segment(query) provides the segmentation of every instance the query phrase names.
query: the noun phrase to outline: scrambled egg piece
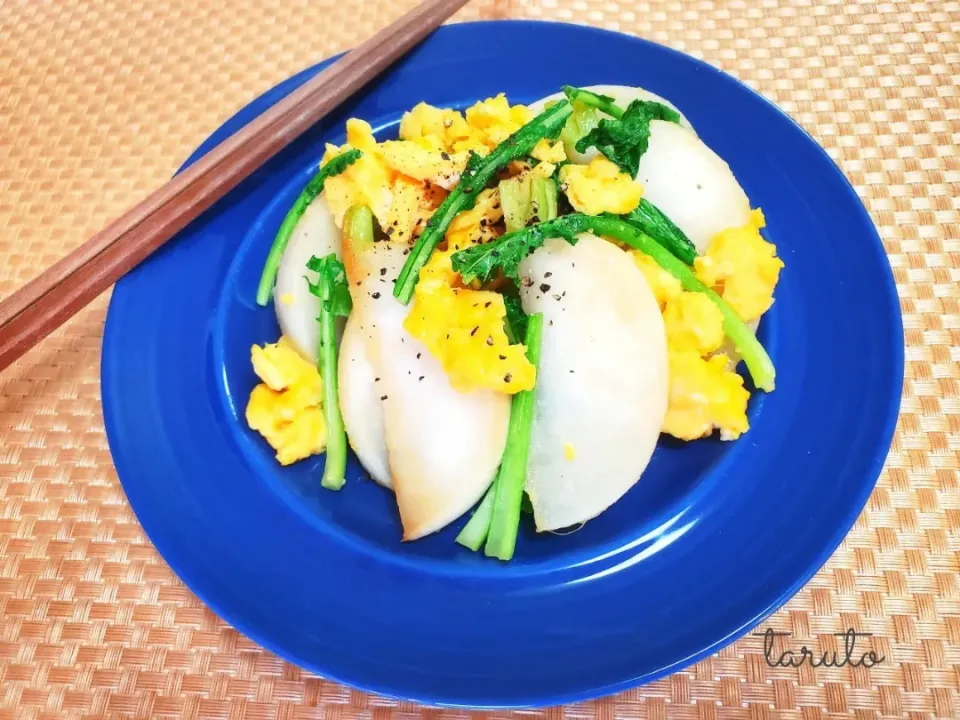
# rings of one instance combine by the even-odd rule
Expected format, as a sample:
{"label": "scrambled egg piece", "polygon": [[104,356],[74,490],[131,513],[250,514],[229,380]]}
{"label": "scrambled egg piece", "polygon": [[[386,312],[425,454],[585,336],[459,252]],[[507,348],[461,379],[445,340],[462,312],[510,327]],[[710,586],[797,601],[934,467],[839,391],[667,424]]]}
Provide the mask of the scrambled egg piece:
{"label": "scrambled egg piece", "polygon": [[341,148],[328,144],[321,166],[337,155],[351,148],[361,150],[362,156],[339,174],[328,178],[324,185],[324,194],[338,228],[342,225],[344,214],[351,205],[367,205],[382,226],[386,222],[393,198],[392,187],[395,174],[382,160],[376,150],[376,142],[370,125],[364,121],[350,118],[346,123],[347,133],[347,143]]}
{"label": "scrambled egg piece", "polygon": [[668,347],[669,374],[670,378],[669,404],[663,427],[664,432],[683,440],[693,440],[711,434],[715,428],[719,428],[723,440],[735,439],[748,430],[746,409],[749,393],[743,386],[743,378],[736,373],[726,369],[728,360],[722,353],[705,359],[696,350],[676,350]]}
{"label": "scrambled egg piece", "polygon": [[448,248],[454,251],[490,241],[497,236],[493,226],[503,218],[503,212],[499,201],[499,188],[488,188],[480,193],[477,197],[473,208],[458,214],[451,223],[446,232],[446,237]]}
{"label": "scrambled egg piece", "polygon": [[679,281],[648,256],[638,251],[631,251],[634,260],[647,280],[661,308],[667,340],[670,385],[668,409],[662,431],[682,440],[692,440],[709,435],[717,428],[723,440],[734,439],[748,429],[746,410],[749,393],[743,386],[743,378],[728,366],[728,357],[721,353],[710,356],[723,346],[725,338],[722,312],[702,293],[684,291]]}
{"label": "scrambled egg piece", "polygon": [[442,149],[430,148],[420,141],[386,141],[377,146],[384,163],[394,171],[423,182],[429,182],[450,191],[456,185],[469,158],[468,153],[464,152],[449,154]]}
{"label": "scrambled egg piece", "polygon": [[472,150],[483,156],[533,118],[533,114],[523,105],[509,106],[504,93],[477,103],[462,114],[454,110],[437,108],[421,102],[402,117],[399,133],[401,140],[411,140],[424,139],[448,153],[465,153]]}
{"label": "scrambled egg piece", "polygon": [[746,323],[757,319],[770,308],[773,302],[773,292],[784,264],[776,255],[776,247],[764,240],[759,231],[766,225],[761,209],[754,209],[747,225],[722,231],[711,239],[704,254],[695,260],[694,267],[698,278],[707,285],[713,287]]}
{"label": "scrambled egg piece", "polygon": [[604,157],[597,155],[587,166],[571,164],[561,168],[559,177],[571,204],[577,211],[592,215],[598,215],[604,212],[619,214],[628,213],[637,207],[643,193],[643,186],[628,175],[620,171],[619,167]]}
{"label": "scrambled egg piece", "polygon": [[536,370],[526,357],[524,345],[510,345],[504,329],[505,306],[501,295],[493,292],[454,287],[458,275],[451,269],[451,250],[435,253],[421,271],[409,314],[404,323],[405,329],[422,342],[442,366],[454,388],[462,392],[483,388],[511,394],[534,388]]}
{"label": "scrambled egg piece", "polygon": [[392,199],[386,219],[381,222],[381,226],[391,240],[404,243],[409,242],[421,233],[426,223],[443,199],[433,187],[406,176],[398,176],[394,181],[392,187]]}
{"label": "scrambled egg piece", "polygon": [[247,425],[262,435],[276,452],[277,459],[281,465],[288,465],[324,451],[327,438],[327,430],[321,406],[322,382],[318,370],[300,356],[285,339],[281,338],[279,343],[251,347],[251,360],[254,371],[261,380],[251,393],[246,410]]}
{"label": "scrambled egg piece", "polygon": [[455,185],[467,157],[453,159],[441,150],[430,150],[422,144],[393,141],[377,144],[371,126],[363,120],[351,119],[347,121],[347,143],[341,148],[329,144],[321,165],[350,148],[360,149],[363,155],[340,174],[327,179],[324,188],[325,197],[338,227],[342,226],[344,214],[351,205],[368,205],[381,227],[397,242],[406,242],[417,234],[444,197],[443,185]]}
{"label": "scrambled egg piece", "polygon": [[718,350],[724,341],[723,316],[720,310],[705,294],[698,292],[681,292],[666,302],[663,315],[668,345],[673,350],[692,350],[702,356]]}
{"label": "scrambled egg piece", "polygon": [[649,256],[638,250],[630,251],[635,263],[644,275],[660,306],[662,312],[668,301],[682,292],[682,286],[679,280],[659,265]]}

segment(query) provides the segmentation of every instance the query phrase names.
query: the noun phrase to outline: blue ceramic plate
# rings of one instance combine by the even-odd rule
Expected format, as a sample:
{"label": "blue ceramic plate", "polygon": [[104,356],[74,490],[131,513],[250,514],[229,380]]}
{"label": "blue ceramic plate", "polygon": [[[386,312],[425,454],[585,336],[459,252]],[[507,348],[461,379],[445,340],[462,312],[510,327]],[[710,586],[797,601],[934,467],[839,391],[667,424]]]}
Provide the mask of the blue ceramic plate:
{"label": "blue ceramic plate", "polygon": [[[577,26],[531,22],[488,22],[444,27],[370,88],[269,163],[115,288],[103,344],[102,397],[110,446],[126,495],[151,540],[184,582],[219,615],[260,644],[301,666],[359,688],[430,704],[482,707],[542,706],[600,696],[658,678],[703,658],[748,631],[792,596],[823,564],[850,528],[875,484],[895,426],[902,381],[902,327],[891,271],[875,229],[853,190],[825,153],[796,124],[751,90],[702,62],[633,37]],[[525,522],[514,561],[505,565],[471,553],[452,542],[463,521],[432,538],[403,546],[393,497],[365,478],[354,459],[341,493],[320,489],[322,458],[281,469],[264,442],[244,426],[243,409],[255,379],[249,364],[249,346],[278,338],[273,311],[254,304],[257,280],[273,234],[322,155],[324,141],[341,142],[347,117],[365,117],[383,137],[395,133],[401,113],[420,101],[459,108],[504,91],[512,102],[532,102],[565,84],[637,84],[671,99],[733,170],[753,202],[767,213],[767,232],[787,264],[760,335],[778,368],[777,390],[750,403],[751,430],[737,442],[662,443],[641,482],[601,517],[571,536],[535,536]],[[326,62],[286,81],[242,110],[198,148],[190,163],[318,72]]]}

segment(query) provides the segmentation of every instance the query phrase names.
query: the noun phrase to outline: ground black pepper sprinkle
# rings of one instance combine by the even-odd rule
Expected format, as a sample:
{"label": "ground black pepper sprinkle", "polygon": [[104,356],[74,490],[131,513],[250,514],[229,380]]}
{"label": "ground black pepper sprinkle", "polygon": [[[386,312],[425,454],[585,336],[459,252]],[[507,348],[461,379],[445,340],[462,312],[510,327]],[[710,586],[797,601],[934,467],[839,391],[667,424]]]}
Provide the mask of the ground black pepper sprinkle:
{"label": "ground black pepper sprinkle", "polygon": [[379,292],[375,292],[370,296],[374,299],[379,299],[380,295],[380,293]]}
{"label": "ground black pepper sprinkle", "polygon": [[379,377],[375,377],[375,382],[379,382],[380,380],[380,378]]}
{"label": "ground black pepper sprinkle", "polygon": [[385,232],[389,235],[393,235],[395,228],[394,226],[388,226]]}
{"label": "ground black pepper sprinkle", "polygon": [[501,361],[503,361],[507,359],[505,355],[500,355],[498,356]]}
{"label": "ground black pepper sprinkle", "polygon": [[545,293],[549,291],[551,286],[550,285],[546,283],[542,283],[539,287],[542,293]]}
{"label": "ground black pepper sprinkle", "polygon": [[382,401],[386,401],[388,398],[387,394],[380,397],[381,402]]}
{"label": "ground black pepper sprinkle", "polygon": [[484,308],[488,308],[491,306],[492,302],[493,301],[489,301],[484,304]]}
{"label": "ground black pepper sprinkle", "polygon": [[446,161],[448,161],[450,160],[450,156],[445,152],[441,152],[441,158]]}
{"label": "ground black pepper sprinkle", "polygon": [[418,381],[422,381],[423,380],[425,376],[421,376],[423,375],[419,376]]}
{"label": "ground black pepper sprinkle", "polygon": [[380,270],[380,273],[381,277],[386,275],[387,269],[384,267],[383,266]]}
{"label": "ground black pepper sprinkle", "polygon": [[552,276],[552,272],[548,271],[544,273],[544,278],[548,278]]}
{"label": "ground black pepper sprinkle", "polygon": [[504,382],[508,383],[512,381],[512,376],[510,373],[506,373],[504,377]]}
{"label": "ground black pepper sprinkle", "polygon": [[486,344],[489,346],[493,346],[494,344],[494,342],[492,336],[488,336],[488,338],[486,340]]}
{"label": "ground black pepper sprinkle", "polygon": [[420,359],[421,357],[421,353],[418,352],[416,356],[417,359]]}
{"label": "ground black pepper sprinkle", "polygon": [[556,301],[560,301],[562,298],[563,297],[559,294],[554,294],[553,297]]}
{"label": "ground black pepper sprinkle", "polygon": [[478,330],[479,326],[476,326],[471,330],[470,335],[472,337],[475,335]]}

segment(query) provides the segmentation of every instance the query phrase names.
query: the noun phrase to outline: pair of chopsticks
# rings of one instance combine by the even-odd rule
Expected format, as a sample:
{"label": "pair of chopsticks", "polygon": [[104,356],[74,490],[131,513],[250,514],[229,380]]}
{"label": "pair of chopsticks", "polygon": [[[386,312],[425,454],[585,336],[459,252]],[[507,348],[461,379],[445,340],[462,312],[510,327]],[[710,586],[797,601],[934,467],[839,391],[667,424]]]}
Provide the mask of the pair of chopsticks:
{"label": "pair of chopsticks", "polygon": [[104,229],[0,303],[0,371],[11,364],[150,255],[291,142],[377,76],[463,6],[468,0],[427,0],[395,22],[365,41],[221,144]]}

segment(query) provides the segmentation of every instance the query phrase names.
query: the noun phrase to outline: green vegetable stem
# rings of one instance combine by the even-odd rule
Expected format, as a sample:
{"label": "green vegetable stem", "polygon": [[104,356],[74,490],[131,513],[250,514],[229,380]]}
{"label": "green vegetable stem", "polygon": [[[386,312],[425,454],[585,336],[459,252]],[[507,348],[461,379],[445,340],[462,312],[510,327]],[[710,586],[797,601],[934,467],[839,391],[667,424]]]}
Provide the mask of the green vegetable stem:
{"label": "green vegetable stem", "polygon": [[497,484],[497,478],[488,490],[481,502],[468,522],[455,539],[457,543],[466,547],[475,552],[482,546],[487,538],[493,513]]}
{"label": "green vegetable stem", "polygon": [[757,388],[768,392],[774,389],[775,369],[768,355],[754,334],[729,305],[712,289],[703,284],[696,276],[692,269],[649,235],[618,217],[609,215],[591,216],[575,213],[504,235],[494,242],[465,249],[453,254],[452,265],[467,283],[477,280],[487,282],[499,272],[518,282],[519,266],[525,257],[541,246],[549,238],[563,238],[572,244],[576,243],[578,234],[590,232],[598,236],[611,238],[648,255],[660,266],[679,280],[684,290],[705,293],[722,313],[724,330],[740,353]]}
{"label": "green vegetable stem", "polygon": [[697,255],[696,246],[662,211],[643,197],[636,209],[621,217],[624,221],[650,236],[666,248],[675,256],[688,265],[692,265]]}
{"label": "green vegetable stem", "polygon": [[297,223],[313,200],[322,192],[326,180],[330,177],[340,174],[350,165],[360,158],[362,153],[354,148],[340,154],[324,164],[307,184],[285,217],[273,242],[263,269],[257,292],[257,303],[264,308],[269,301],[283,253],[295,228]]}
{"label": "green vegetable stem", "polygon": [[578,104],[598,110],[618,120],[624,115],[624,110],[617,105],[614,98],[570,85],[563,85],[562,90],[572,104],[576,105]]}
{"label": "green vegetable stem", "polygon": [[523,228],[532,221],[545,221],[557,217],[557,186],[553,179],[530,174],[504,180],[499,183],[500,200],[505,220],[506,231],[510,232]]}
{"label": "green vegetable stem", "polygon": [[[495,491],[485,548],[485,555],[507,561],[513,557],[519,525],[527,471],[536,387],[530,390],[516,393],[512,401],[506,448],[494,486]],[[539,363],[543,318],[540,313],[528,317],[525,339],[527,359],[537,368]],[[477,524],[482,526],[482,517]]]}
{"label": "green vegetable stem", "polygon": [[472,153],[459,182],[430,218],[408,257],[395,283],[393,294],[404,304],[409,304],[419,277],[419,272],[429,259],[433,251],[443,238],[450,224],[459,212],[473,208],[477,196],[494,177],[496,173],[510,162],[528,155],[539,140],[545,138],[555,139],[573,110],[570,104],[565,100],[550,107],[514,133],[484,158]]}
{"label": "green vegetable stem", "polygon": [[348,315],[353,308],[343,264],[332,253],[321,258],[312,257],[307,265],[308,269],[318,274],[318,282],[314,284],[308,281],[310,292],[320,299],[320,314],[318,321],[320,325],[319,368],[323,383],[324,398],[323,403],[327,429],[327,445],[324,471],[321,484],[325,489],[338,490],[344,485],[347,453],[347,440],[339,405],[338,388],[336,333],[335,327],[336,317]]}

